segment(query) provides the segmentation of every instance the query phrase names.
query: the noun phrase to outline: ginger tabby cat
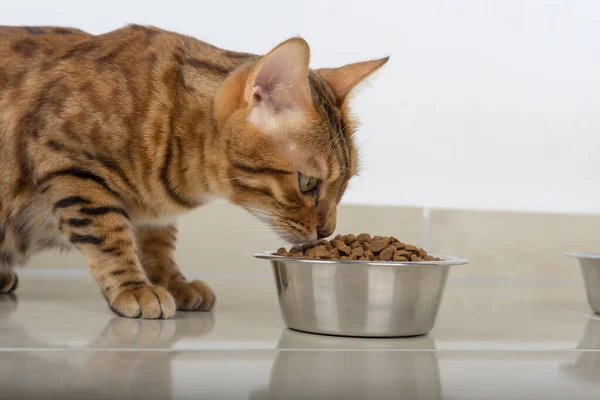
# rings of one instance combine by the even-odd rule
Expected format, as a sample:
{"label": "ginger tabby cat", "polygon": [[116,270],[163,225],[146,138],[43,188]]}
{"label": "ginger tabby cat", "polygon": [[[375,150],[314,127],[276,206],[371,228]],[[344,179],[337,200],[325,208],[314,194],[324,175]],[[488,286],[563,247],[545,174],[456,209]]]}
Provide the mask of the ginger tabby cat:
{"label": "ginger tabby cat", "polygon": [[387,58],[331,69],[309,70],[309,47],[302,38],[286,40],[264,56],[222,50],[196,39],[151,27],[134,25],[95,37],[80,30],[55,27],[0,27],[0,292],[9,293],[17,287],[18,279],[12,267],[26,262],[30,254],[49,248],[77,248],[85,255],[90,272],[114,313],[131,318],[170,318],[178,310],[211,310],[216,297],[204,281],[187,281],[173,260],[176,238],[175,217],[207,202],[216,195],[244,208],[272,226],[287,241],[298,243],[329,236],[335,227],[337,205],[357,167],[357,152],[353,143],[353,124],[347,112],[347,96],[354,86],[386,63]]}

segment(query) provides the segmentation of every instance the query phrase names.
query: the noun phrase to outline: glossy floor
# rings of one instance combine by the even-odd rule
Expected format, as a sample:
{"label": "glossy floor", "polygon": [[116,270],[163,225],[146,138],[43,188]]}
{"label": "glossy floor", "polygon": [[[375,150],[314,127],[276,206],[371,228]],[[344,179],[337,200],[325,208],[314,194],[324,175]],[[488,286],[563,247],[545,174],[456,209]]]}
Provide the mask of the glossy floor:
{"label": "glossy floor", "polygon": [[21,285],[16,295],[0,297],[0,398],[211,399],[530,399],[600,399],[600,317],[589,312],[581,281],[450,278],[435,328],[428,336],[404,339],[356,339],[312,335],[286,330],[280,317],[271,275],[229,275],[204,277],[216,290],[219,297],[217,309],[211,313],[178,313],[173,320],[151,321],[121,319],[111,314],[94,285],[82,270],[57,271],[25,269],[21,271]]}

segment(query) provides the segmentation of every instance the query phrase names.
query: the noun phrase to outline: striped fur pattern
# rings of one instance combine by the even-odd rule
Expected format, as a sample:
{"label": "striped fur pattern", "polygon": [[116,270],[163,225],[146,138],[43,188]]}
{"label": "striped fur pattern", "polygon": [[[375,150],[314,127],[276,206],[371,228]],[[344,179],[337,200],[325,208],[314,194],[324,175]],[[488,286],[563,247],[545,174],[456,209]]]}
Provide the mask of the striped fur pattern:
{"label": "striped fur pattern", "polygon": [[[218,196],[247,209],[291,242],[306,242],[331,234],[335,226],[335,208],[357,167],[357,153],[353,143],[354,126],[348,115],[346,98],[351,88],[384,64],[388,59],[358,63],[334,69],[310,70],[308,45],[300,38],[290,39],[263,56],[223,50],[189,37],[151,27],[133,25],[95,37],[77,29],[57,27],[0,27],[0,293],[13,292],[19,281],[12,267],[26,263],[30,255],[49,248],[76,248],[85,255],[90,272],[114,313],[135,318],[169,318],[178,310],[210,310],[216,301],[213,291],[202,281],[187,281],[174,261],[177,231],[172,220]],[[299,188],[299,173],[318,179],[318,186],[308,194]]]}

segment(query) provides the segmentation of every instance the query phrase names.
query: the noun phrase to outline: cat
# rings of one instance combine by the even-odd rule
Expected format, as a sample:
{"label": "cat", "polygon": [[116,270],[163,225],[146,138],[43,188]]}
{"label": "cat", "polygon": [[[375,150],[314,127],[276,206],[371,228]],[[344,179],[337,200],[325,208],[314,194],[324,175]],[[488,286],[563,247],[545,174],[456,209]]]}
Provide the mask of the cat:
{"label": "cat", "polygon": [[356,125],[347,108],[350,90],[386,63],[388,58],[355,63],[337,68],[309,69],[310,46],[301,37],[285,40],[263,56],[224,50],[187,36],[149,26],[132,25],[100,35],[92,35],[76,29],[57,27],[0,27],[0,293],[15,291],[19,280],[12,267],[25,263],[31,254],[50,248],[76,248],[84,254],[91,274],[111,309],[123,318],[171,318],[177,310],[211,310],[216,298],[211,288],[201,280],[187,281],[174,261],[177,217],[219,196],[245,209],[272,227],[284,239],[293,243],[311,242],[332,235],[336,222],[336,207],[359,164],[353,137]]}

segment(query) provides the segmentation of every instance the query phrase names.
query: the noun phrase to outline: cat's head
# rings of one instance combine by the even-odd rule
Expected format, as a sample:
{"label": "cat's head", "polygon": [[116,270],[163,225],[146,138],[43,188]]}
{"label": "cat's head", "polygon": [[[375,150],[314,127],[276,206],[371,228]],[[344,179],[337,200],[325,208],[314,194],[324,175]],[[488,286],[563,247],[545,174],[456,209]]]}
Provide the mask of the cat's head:
{"label": "cat's head", "polygon": [[388,58],[351,64],[338,68],[309,70],[309,46],[303,39],[295,38],[282,43],[257,61],[233,73],[217,93],[214,113],[225,154],[218,182],[219,192],[232,202],[244,208],[272,226],[281,237],[292,243],[311,242],[332,234],[336,225],[336,208],[346,189],[349,179],[358,172],[358,156],[353,137],[355,125],[347,111],[348,95],[352,88],[386,63]]}

